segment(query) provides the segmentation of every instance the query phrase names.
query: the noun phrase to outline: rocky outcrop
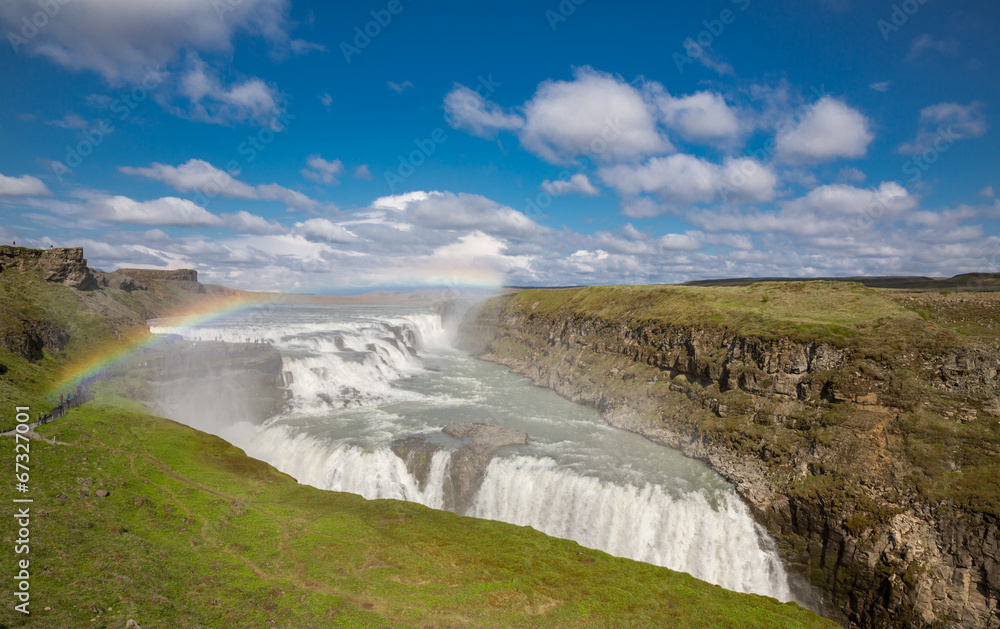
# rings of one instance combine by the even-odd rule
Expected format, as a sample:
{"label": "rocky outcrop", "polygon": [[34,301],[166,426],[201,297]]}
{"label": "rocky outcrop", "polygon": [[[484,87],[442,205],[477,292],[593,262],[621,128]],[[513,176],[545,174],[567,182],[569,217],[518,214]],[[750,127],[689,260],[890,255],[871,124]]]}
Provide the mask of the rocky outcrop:
{"label": "rocky outcrop", "polygon": [[189,269],[166,270],[148,269],[121,268],[113,272],[123,276],[127,276],[134,279],[147,282],[155,280],[185,281],[188,282],[198,282],[198,278],[197,271]]}
{"label": "rocky outcrop", "polygon": [[430,473],[431,465],[434,454],[444,448],[421,437],[408,437],[393,442],[390,446],[391,450],[404,461],[408,472],[417,480],[419,489],[423,491],[426,487]]}
{"label": "rocky outcrop", "polygon": [[198,282],[196,271],[187,269],[173,270],[139,269],[122,268],[111,272],[96,272],[96,278],[100,286],[124,291],[130,293],[137,291],[157,291],[156,281],[169,281],[174,285],[188,292],[195,293],[206,293],[206,287]]}
{"label": "rocky outcrop", "polygon": [[[483,423],[455,422],[442,429],[444,434],[468,443],[451,453],[444,490],[444,507],[463,515],[470,508],[488,465],[498,449],[505,446],[526,444],[529,436],[522,431],[503,426]],[[422,490],[426,485],[433,456],[442,447],[421,437],[407,437],[391,444],[391,450],[406,463],[408,471],[417,479]]]}
{"label": "rocky outcrop", "polygon": [[500,297],[465,318],[458,339],[486,359],[502,364],[571,400],[597,408],[610,423],[706,462],[735,485],[758,519],[774,535],[790,568],[823,591],[830,616],[849,627],[999,627],[1000,559],[997,515],[988,508],[977,508],[974,500],[944,499],[922,484],[932,482],[925,468],[939,462],[917,460],[924,446],[915,444],[912,428],[928,407],[946,406],[956,422],[969,421],[996,404],[1000,389],[1000,347],[914,348],[909,354],[882,358],[856,352],[850,347],[782,338],[746,337],[733,330],[703,326],[672,326],[659,320],[607,320],[564,313],[537,315]]}
{"label": "rocky outcrop", "polygon": [[50,320],[31,318],[0,305],[0,347],[29,360],[37,360],[42,358],[46,349],[56,352],[63,348],[69,340],[69,334]]}
{"label": "rocky outcrop", "polygon": [[466,513],[480,485],[487,466],[497,450],[501,447],[512,445],[522,445],[528,443],[528,435],[522,431],[503,426],[480,423],[458,422],[447,426],[442,430],[446,434],[469,443],[451,454],[450,472],[455,512]]}
{"label": "rocky outcrop", "polygon": [[97,281],[92,270],[88,266],[81,247],[40,250],[17,247],[0,246],[0,270],[13,268],[22,272],[38,270],[46,281],[60,283],[81,290],[88,291],[97,288]]}

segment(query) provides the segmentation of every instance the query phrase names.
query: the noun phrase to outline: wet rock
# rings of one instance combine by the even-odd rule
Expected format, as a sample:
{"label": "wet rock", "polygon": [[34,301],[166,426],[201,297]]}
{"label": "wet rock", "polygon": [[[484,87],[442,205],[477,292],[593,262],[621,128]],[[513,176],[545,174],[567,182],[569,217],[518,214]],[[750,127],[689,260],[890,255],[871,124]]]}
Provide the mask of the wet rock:
{"label": "wet rock", "polygon": [[[478,489],[486,468],[498,449],[505,446],[526,444],[529,436],[522,431],[502,426],[483,423],[456,422],[441,429],[445,434],[468,443],[451,454],[448,466],[448,472],[444,481],[444,503],[446,508],[462,514],[467,512]],[[434,454],[443,448],[422,437],[413,436],[398,440],[391,444],[392,451],[406,463],[407,469],[417,480],[421,491],[426,487]]]}
{"label": "wet rock", "polygon": [[468,444],[453,453],[450,462],[450,475],[454,511],[464,514],[471,505],[474,495],[480,484],[487,465],[500,447],[512,445],[522,445],[528,443],[528,435],[522,431],[502,426],[482,423],[456,422],[442,429],[444,433],[455,438],[467,440]]}
{"label": "wet rock", "polygon": [[390,446],[391,450],[405,462],[408,472],[417,479],[419,488],[423,491],[426,486],[434,454],[443,448],[420,437],[410,437],[393,442]]}

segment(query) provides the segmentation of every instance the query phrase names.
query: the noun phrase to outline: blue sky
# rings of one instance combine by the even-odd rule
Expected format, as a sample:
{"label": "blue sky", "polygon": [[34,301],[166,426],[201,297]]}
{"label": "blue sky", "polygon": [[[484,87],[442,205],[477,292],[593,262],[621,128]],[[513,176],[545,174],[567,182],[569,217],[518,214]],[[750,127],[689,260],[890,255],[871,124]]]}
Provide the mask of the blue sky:
{"label": "blue sky", "polygon": [[273,0],[11,0],[0,8],[5,43],[0,48],[0,239],[37,247],[82,245],[94,267],[197,268],[204,280],[249,289],[347,292],[416,286],[525,285],[673,282],[707,277],[950,274],[1000,270],[998,141],[1000,8],[995,2],[919,0],[905,2],[720,0],[703,3],[609,3],[596,0],[490,3],[408,0],[332,3]]}

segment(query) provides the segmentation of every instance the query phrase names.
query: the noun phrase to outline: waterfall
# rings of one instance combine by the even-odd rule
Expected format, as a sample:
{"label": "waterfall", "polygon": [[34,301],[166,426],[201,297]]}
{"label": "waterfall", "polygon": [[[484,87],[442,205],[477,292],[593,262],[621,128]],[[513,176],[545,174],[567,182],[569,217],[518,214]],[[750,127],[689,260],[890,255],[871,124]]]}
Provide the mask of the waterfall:
{"label": "waterfall", "polygon": [[[463,444],[442,435],[440,428],[455,421],[513,422],[530,436],[529,445],[505,447],[488,463],[468,515],[523,525],[616,555],[671,568],[732,590],[768,595],[787,602],[791,597],[785,572],[765,531],[759,527],[733,489],[701,465],[634,435],[608,427],[593,410],[579,407],[506,372],[502,367],[473,359],[450,348],[439,316],[426,310],[352,307],[279,307],[270,316],[183,329],[173,327],[167,319],[152,323],[153,332],[180,334],[189,340],[238,342],[260,338],[282,351],[284,384],[290,397],[283,413],[261,427],[237,421],[220,428],[204,418],[222,414],[209,399],[198,402],[201,414],[173,418],[217,434],[304,483],[323,489],[355,493],[369,499],[387,498],[418,502],[432,508],[444,508],[450,480],[450,455]],[[390,447],[394,440],[414,436],[433,442],[425,474],[419,481]],[[634,459],[634,464],[617,465],[599,456],[610,448]],[[161,408],[179,409],[165,401]]]}
{"label": "waterfall", "polygon": [[491,461],[474,505],[469,515],[529,526],[553,536],[572,539],[585,546],[602,550],[611,554],[678,570],[728,589],[772,596],[784,601],[790,598],[785,572],[776,555],[761,546],[762,531],[752,519],[747,508],[733,492],[717,496],[714,506],[704,491],[688,491],[675,496],[658,485],[633,486],[613,484],[558,468],[556,461],[522,456]]}

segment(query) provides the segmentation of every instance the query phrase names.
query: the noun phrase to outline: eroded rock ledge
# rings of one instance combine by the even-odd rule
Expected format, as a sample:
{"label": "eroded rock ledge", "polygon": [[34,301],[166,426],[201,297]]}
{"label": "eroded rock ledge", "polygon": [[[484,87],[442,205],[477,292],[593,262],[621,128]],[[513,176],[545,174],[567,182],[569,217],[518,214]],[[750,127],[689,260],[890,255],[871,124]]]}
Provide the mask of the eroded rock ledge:
{"label": "eroded rock ledge", "polygon": [[[457,422],[444,427],[441,432],[457,439],[465,440],[467,444],[452,453],[445,483],[444,500],[446,508],[462,514],[467,512],[480,485],[487,466],[499,448],[511,445],[522,445],[528,443],[528,435],[522,431],[502,426],[483,423]],[[408,437],[392,443],[391,450],[406,462],[408,470],[418,481],[422,490],[427,482],[433,456],[442,447],[420,437]]]}
{"label": "eroded rock ledge", "polygon": [[98,285],[92,269],[87,266],[87,261],[83,256],[83,247],[45,249],[41,250],[10,246],[0,246],[0,270],[7,268],[14,268],[20,271],[39,270],[42,274],[44,280],[59,283],[81,290],[94,290]]}
{"label": "eroded rock ledge", "polygon": [[916,348],[887,362],[856,355],[850,348],[788,339],[744,337],[732,330],[676,326],[654,321],[610,321],[563,312],[538,314],[509,298],[496,298],[464,319],[458,340],[486,360],[500,363],[573,401],[597,408],[609,422],[706,462],[736,486],[757,517],[778,540],[781,553],[792,568],[822,590],[831,617],[847,626],[1000,628],[1000,539],[995,515],[946,501],[933,501],[919,491],[920,472],[906,428],[924,412],[911,398],[953,402],[955,422],[982,420],[1000,397],[1000,348],[977,346],[929,351]]}

